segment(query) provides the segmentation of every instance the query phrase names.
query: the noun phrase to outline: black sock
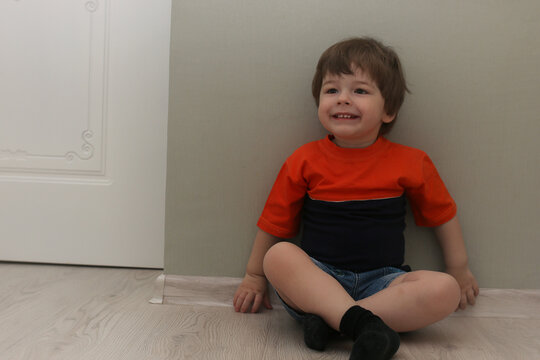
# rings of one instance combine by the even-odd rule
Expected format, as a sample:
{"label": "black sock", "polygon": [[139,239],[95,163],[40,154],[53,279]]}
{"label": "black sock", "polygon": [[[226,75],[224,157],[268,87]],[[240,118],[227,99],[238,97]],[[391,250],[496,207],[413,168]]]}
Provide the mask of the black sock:
{"label": "black sock", "polygon": [[328,326],[324,320],[320,317],[316,315],[307,313],[305,316],[303,322],[304,340],[306,345],[310,348],[319,351],[323,351],[328,343],[328,342],[332,334],[337,334],[337,331]]}
{"label": "black sock", "polygon": [[398,334],[390,328],[378,317],[369,311],[359,306],[353,306],[344,314],[340,323],[340,331],[347,336],[353,339],[355,342],[351,353],[350,360],[358,360],[363,359],[376,360],[390,359],[398,349],[400,344],[400,339]]}

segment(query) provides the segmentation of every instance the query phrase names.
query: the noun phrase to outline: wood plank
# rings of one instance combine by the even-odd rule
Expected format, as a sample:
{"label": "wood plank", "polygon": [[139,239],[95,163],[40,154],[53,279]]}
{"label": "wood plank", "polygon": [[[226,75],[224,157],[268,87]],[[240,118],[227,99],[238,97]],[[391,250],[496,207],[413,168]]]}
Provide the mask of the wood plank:
{"label": "wood plank", "polygon": [[[230,300],[237,284],[233,278],[220,285],[218,280],[198,279],[198,285],[185,292],[178,286],[167,294],[182,298],[186,302],[212,299],[218,306],[194,304],[172,305],[152,305],[148,300],[156,296],[155,288],[162,272],[151,270],[114,269],[0,263],[0,358],[12,360],[72,359],[83,360],[107,359],[122,360],[154,359],[158,360],[191,359],[348,359],[352,343],[341,337],[334,339],[325,352],[317,352],[304,347],[301,327],[281,308],[254,314],[234,313]],[[540,359],[540,320],[538,316],[537,290],[484,290],[475,311],[461,312],[422,330],[401,335],[402,345],[394,358],[415,360],[434,359]],[[211,298],[213,286],[223,287]],[[157,293],[165,289],[163,280]]]}
{"label": "wood plank", "polygon": [[[5,359],[50,359],[77,358],[91,349],[100,347],[102,340],[108,336],[124,336],[115,332],[116,325],[125,315],[126,309],[135,309],[140,306],[149,306],[148,301],[151,291],[151,285],[160,272],[144,270],[111,269],[54,266],[8,265],[1,264],[0,269],[3,277],[6,272],[21,284],[9,286],[9,297],[2,297],[0,304],[0,352]],[[12,266],[20,266],[24,271],[9,271]],[[132,324],[137,316],[137,312],[129,313]],[[0,292],[5,293],[3,280]]]}
{"label": "wood plank", "polygon": [[401,335],[402,345],[395,359],[457,359],[494,360],[517,359],[540,359],[540,320],[532,319],[517,319],[451,317],[421,330]]}

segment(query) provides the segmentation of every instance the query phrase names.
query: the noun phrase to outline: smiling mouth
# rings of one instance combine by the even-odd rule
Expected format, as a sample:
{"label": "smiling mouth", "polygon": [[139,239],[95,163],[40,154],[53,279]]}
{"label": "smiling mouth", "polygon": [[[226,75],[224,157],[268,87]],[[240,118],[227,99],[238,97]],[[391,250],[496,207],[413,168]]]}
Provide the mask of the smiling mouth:
{"label": "smiling mouth", "polygon": [[354,119],[358,118],[358,116],[351,114],[337,113],[339,114],[335,114],[331,116],[334,118],[339,119]]}

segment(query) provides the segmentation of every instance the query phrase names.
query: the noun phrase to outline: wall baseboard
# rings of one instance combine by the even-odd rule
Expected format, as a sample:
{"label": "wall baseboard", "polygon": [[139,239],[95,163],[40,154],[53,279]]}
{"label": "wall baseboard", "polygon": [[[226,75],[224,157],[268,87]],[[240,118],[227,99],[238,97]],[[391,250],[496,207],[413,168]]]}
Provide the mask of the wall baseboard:
{"label": "wall baseboard", "polygon": [[[156,304],[191,305],[198,305],[224,307],[233,307],[232,301],[235,291],[242,280],[241,278],[227,277],[192,276],[176,275],[168,275],[162,274],[155,280],[153,296],[150,302]],[[282,308],[282,305],[273,289],[270,286],[270,297],[271,303],[274,308]]]}
{"label": "wall baseboard", "polygon": [[[225,307],[233,307],[232,300],[237,287],[241,282],[242,278],[171,275],[161,274],[155,281],[153,298],[149,302],[157,304],[182,305],[195,305]],[[455,312],[450,316],[459,317],[511,318],[524,319],[540,319],[540,290],[497,289],[489,288],[482,288],[475,306],[468,306],[466,310]],[[274,308],[284,308],[272,288],[270,294],[271,302]]]}

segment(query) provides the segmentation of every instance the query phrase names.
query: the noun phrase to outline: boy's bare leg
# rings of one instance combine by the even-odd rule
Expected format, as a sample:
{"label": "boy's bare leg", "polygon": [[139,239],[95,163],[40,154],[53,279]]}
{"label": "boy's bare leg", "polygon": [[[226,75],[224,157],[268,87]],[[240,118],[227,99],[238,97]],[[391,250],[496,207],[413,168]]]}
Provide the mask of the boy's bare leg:
{"label": "boy's bare leg", "polygon": [[265,273],[268,279],[276,289],[285,302],[297,310],[318,315],[324,319],[328,325],[339,331],[340,322],[345,312],[353,305],[358,305],[371,311],[383,319],[385,323],[398,332],[417,330],[444,318],[457,309],[460,298],[460,289],[458,284],[451,276],[444,273],[428,271],[418,271],[405,274],[395,279],[388,288],[370,297],[355,302],[335,279],[323,271],[314,264],[305,252],[293,244],[283,242],[277,244],[269,250],[265,257],[264,264]]}
{"label": "boy's bare leg", "polygon": [[402,332],[416,330],[443,319],[457,309],[460,301],[461,291],[457,281],[451,276],[445,273],[430,271],[416,271],[399,276],[387,288],[367,298],[357,301],[357,305],[368,309],[382,318],[384,322],[397,332]]}
{"label": "boy's bare leg", "polygon": [[355,302],[338,282],[334,278],[323,271],[316,265],[312,261],[306,253],[294,244],[281,242],[272,247],[267,253],[264,259],[264,271],[267,278],[277,291],[282,299],[290,306],[296,310],[317,315],[324,319],[329,326],[338,331],[342,316],[350,307],[354,306]]}
{"label": "boy's bare leg", "polygon": [[323,349],[327,340],[325,336],[318,336],[328,328],[324,323],[306,327],[306,320],[312,318],[310,314],[315,314],[321,317],[327,324],[351,338],[354,342],[350,358],[354,360],[367,359],[390,359],[399,347],[400,340],[398,335],[379,318],[369,311],[357,305],[354,301],[337,281],[314,264],[304,251],[292,244],[283,242],[275,245],[267,251],[263,262],[265,275],[288,305],[309,315],[304,321],[304,340],[309,347],[319,350]]}

